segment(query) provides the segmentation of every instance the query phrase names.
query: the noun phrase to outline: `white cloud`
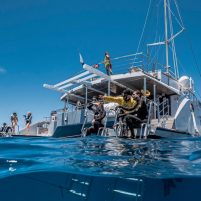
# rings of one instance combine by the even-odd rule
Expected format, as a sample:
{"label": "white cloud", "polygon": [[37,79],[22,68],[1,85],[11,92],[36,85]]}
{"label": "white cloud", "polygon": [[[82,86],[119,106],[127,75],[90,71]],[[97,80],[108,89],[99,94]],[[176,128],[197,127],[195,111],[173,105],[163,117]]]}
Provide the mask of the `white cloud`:
{"label": "white cloud", "polygon": [[0,67],[0,74],[5,74],[7,72],[5,68],[4,67]]}

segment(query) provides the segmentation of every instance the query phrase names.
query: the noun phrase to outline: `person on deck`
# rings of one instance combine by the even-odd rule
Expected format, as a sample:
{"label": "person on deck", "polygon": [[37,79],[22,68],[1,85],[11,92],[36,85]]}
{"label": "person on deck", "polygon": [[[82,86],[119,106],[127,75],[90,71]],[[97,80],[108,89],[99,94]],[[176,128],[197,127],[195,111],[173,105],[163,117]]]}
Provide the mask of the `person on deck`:
{"label": "person on deck", "polygon": [[80,101],[78,100],[76,104],[76,110],[78,110],[82,109],[82,105]]}
{"label": "person on deck", "polygon": [[86,130],[86,135],[89,135],[93,133],[97,134],[99,129],[100,128],[105,126],[103,125],[102,121],[106,115],[106,113],[103,106],[103,102],[99,101],[98,102],[94,96],[92,103],[89,104],[87,108],[90,110],[92,110],[94,113],[94,119],[92,121],[92,126]]}
{"label": "person on deck", "polygon": [[106,72],[108,76],[112,75],[112,66],[109,53],[107,52],[105,52],[104,62],[103,63],[105,64]]}
{"label": "person on deck", "polygon": [[129,115],[128,117],[126,116],[130,113],[128,112],[134,110],[137,104],[137,102],[132,96],[132,92],[130,90],[126,89],[125,91],[124,89],[122,96],[117,97],[107,96],[103,96],[103,100],[107,102],[114,102],[119,104],[118,109],[119,107],[122,111],[122,113],[118,115],[126,121],[126,123],[129,128],[131,133],[131,137],[135,138],[134,137],[134,130],[133,121],[131,117]]}
{"label": "person on deck", "polygon": [[111,96],[102,96],[103,100],[107,102],[112,102],[117,103],[119,104],[119,108],[121,108],[125,110],[129,109],[134,107],[137,103],[132,97],[132,91],[131,91],[127,89],[123,91],[122,96],[115,97]]}
{"label": "person on deck", "polygon": [[147,117],[148,113],[147,108],[144,97],[149,97],[150,95],[150,93],[147,89],[145,93],[144,90],[138,91],[140,90],[137,90],[133,92],[132,96],[137,102],[137,104],[134,113],[135,111],[136,116],[141,120],[147,119]]}
{"label": "person on deck", "polygon": [[131,137],[134,138],[135,138],[134,133],[134,128],[138,128],[140,127],[142,122],[146,119],[147,119],[148,111],[147,113],[147,108],[146,104],[144,100],[144,96],[145,94],[138,90],[137,90],[133,92],[132,96],[136,103],[135,107],[131,108],[126,114],[124,118],[131,132]]}
{"label": "person on deck", "polygon": [[3,125],[0,129],[0,133],[2,134],[6,134],[10,132],[12,132],[12,128],[5,123],[3,123]]}
{"label": "person on deck", "polygon": [[26,127],[26,129],[29,129],[32,122],[32,113],[30,112],[28,112],[27,115],[24,115]]}
{"label": "person on deck", "polygon": [[18,127],[18,117],[16,112],[13,112],[12,116],[11,114],[11,123],[13,132],[15,133],[15,129],[17,125]]}

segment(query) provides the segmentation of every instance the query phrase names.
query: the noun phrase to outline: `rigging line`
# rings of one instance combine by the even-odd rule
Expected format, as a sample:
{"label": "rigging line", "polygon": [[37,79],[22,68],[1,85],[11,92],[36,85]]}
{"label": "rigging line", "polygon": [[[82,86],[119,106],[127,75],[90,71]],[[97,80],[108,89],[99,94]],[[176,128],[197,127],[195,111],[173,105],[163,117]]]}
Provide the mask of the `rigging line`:
{"label": "rigging line", "polygon": [[[147,34],[144,36],[143,37],[144,33],[142,33],[141,43],[140,41],[139,43],[139,47],[138,47],[139,49],[141,45],[142,47],[145,46],[146,39],[147,41],[148,39],[148,34]],[[153,9],[154,11],[154,6],[152,6],[150,9],[149,14],[150,12],[149,17],[150,15],[149,22],[150,20],[150,25],[151,25],[152,21],[152,19],[154,15],[152,15]],[[151,27],[151,31],[152,29],[152,27],[154,26],[149,26]],[[152,3],[152,5],[156,5],[153,3]]]}
{"label": "rigging line", "polygon": [[155,37],[154,41],[156,42],[158,34],[158,29],[157,28],[159,25],[159,6],[157,6],[157,11],[156,24],[156,30]]}
{"label": "rigging line", "polygon": [[[201,94],[200,94],[198,89],[197,86],[194,86],[194,87],[196,91],[194,94],[195,96],[198,95],[201,100]],[[197,98],[197,97],[196,96],[196,98]]]}
{"label": "rigging line", "polygon": [[175,0],[174,1],[178,14],[183,27],[184,27],[184,25],[182,17],[180,13],[179,7],[177,1]]}
{"label": "rigging line", "polygon": [[198,64],[197,58],[194,51],[192,43],[190,39],[190,37],[187,31],[188,44],[189,42],[190,49],[192,53],[196,68],[199,74],[199,75],[201,79],[201,71]]}
{"label": "rigging line", "polygon": [[167,5],[167,7],[168,9],[175,18],[175,19],[180,26],[182,29],[183,27],[183,25],[181,24],[176,16],[171,9],[169,5]]}
{"label": "rigging line", "polygon": [[[160,1],[157,6],[157,15],[156,22],[157,20],[156,26],[156,30],[155,37],[154,41],[156,41],[157,36],[159,36],[159,42],[160,40],[160,33],[159,35],[160,29],[158,32],[159,22],[159,5],[161,1]],[[157,54],[159,53],[161,46],[155,47],[156,51],[155,50],[155,54],[151,59],[150,64],[152,64],[152,63],[155,59],[156,57],[157,59]],[[150,53],[150,57],[151,56],[153,52],[153,48],[151,48],[149,55]]]}
{"label": "rigging line", "polygon": [[136,52],[140,51],[139,50],[140,45],[143,37],[146,26],[148,19],[148,17],[149,15],[152,2],[152,0],[149,1],[149,6],[147,12],[144,25],[143,24],[143,28],[140,38],[138,45],[137,50]]}
{"label": "rigging line", "polygon": [[159,0],[158,4],[155,6],[159,7],[160,3],[161,5],[162,0]]}
{"label": "rigging line", "polygon": [[[183,73],[183,74],[187,74],[187,72],[182,63],[178,58],[177,60],[180,66]],[[197,86],[195,84],[194,88],[195,87],[197,95],[201,98],[201,96],[199,92],[199,90],[197,90]],[[192,78],[192,74],[190,70],[190,75]],[[172,50],[171,47],[170,50]]]}
{"label": "rigging line", "polygon": [[[161,48],[161,46],[159,46],[156,51],[152,58],[151,57],[150,64],[152,64],[152,61],[153,63],[155,59],[158,58],[158,55]],[[157,61],[157,63],[158,63],[158,62]]]}
{"label": "rigging line", "polygon": [[[157,9],[156,22],[156,30],[154,40],[155,43],[158,35],[158,31],[159,19],[159,8],[157,4]],[[149,53],[151,55],[152,55],[153,49],[152,47]],[[149,50],[149,49],[148,48],[148,50]]]}
{"label": "rigging line", "polygon": [[[171,43],[172,47],[172,51],[173,59],[174,69],[175,73],[174,73],[177,79],[178,79],[179,75],[178,67],[177,63],[177,59],[176,50],[174,38]],[[171,37],[173,37],[174,33],[173,23],[172,22],[172,18],[170,10],[169,11],[169,17],[170,25]],[[170,5],[170,1],[168,0],[168,4]]]}

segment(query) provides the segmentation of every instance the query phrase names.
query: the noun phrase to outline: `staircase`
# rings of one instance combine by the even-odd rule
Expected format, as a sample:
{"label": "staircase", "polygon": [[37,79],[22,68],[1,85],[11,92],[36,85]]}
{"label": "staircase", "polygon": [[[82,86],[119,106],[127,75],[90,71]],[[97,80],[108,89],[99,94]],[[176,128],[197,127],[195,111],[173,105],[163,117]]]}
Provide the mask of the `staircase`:
{"label": "staircase", "polygon": [[161,119],[159,123],[158,120],[159,119],[152,119],[151,122],[151,127],[155,127],[153,128],[160,127],[170,129],[174,128],[173,127],[174,119],[174,117],[166,117],[162,119]]}

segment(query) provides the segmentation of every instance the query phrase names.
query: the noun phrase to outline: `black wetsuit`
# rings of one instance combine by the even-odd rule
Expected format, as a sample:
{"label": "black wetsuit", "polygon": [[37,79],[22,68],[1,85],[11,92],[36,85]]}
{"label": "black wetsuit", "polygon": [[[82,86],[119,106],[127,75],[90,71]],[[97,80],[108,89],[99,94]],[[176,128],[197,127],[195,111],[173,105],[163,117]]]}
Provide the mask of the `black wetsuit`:
{"label": "black wetsuit", "polygon": [[94,120],[91,127],[87,129],[86,135],[89,135],[93,133],[97,134],[100,127],[104,127],[104,125],[102,123],[103,118],[105,117],[106,113],[102,104],[98,105],[98,106],[92,103],[92,105],[91,103],[88,107],[88,109],[93,111],[94,113]]}
{"label": "black wetsuit", "polygon": [[124,119],[125,118],[126,123],[129,128],[131,133],[131,137],[134,138],[134,128],[139,128],[141,125],[142,121],[146,119],[147,117],[148,112],[147,111],[147,107],[144,101],[145,100],[141,100],[143,99],[139,97],[140,98],[134,99],[137,101],[137,105],[133,108],[131,108],[127,110],[129,112],[125,115]]}
{"label": "black wetsuit", "polygon": [[29,124],[31,124],[32,120],[32,115],[28,115],[26,116],[25,114],[24,118],[25,116],[26,125]]}
{"label": "black wetsuit", "polygon": [[2,126],[0,130],[0,133],[7,133],[12,131],[12,128],[9,126]]}

